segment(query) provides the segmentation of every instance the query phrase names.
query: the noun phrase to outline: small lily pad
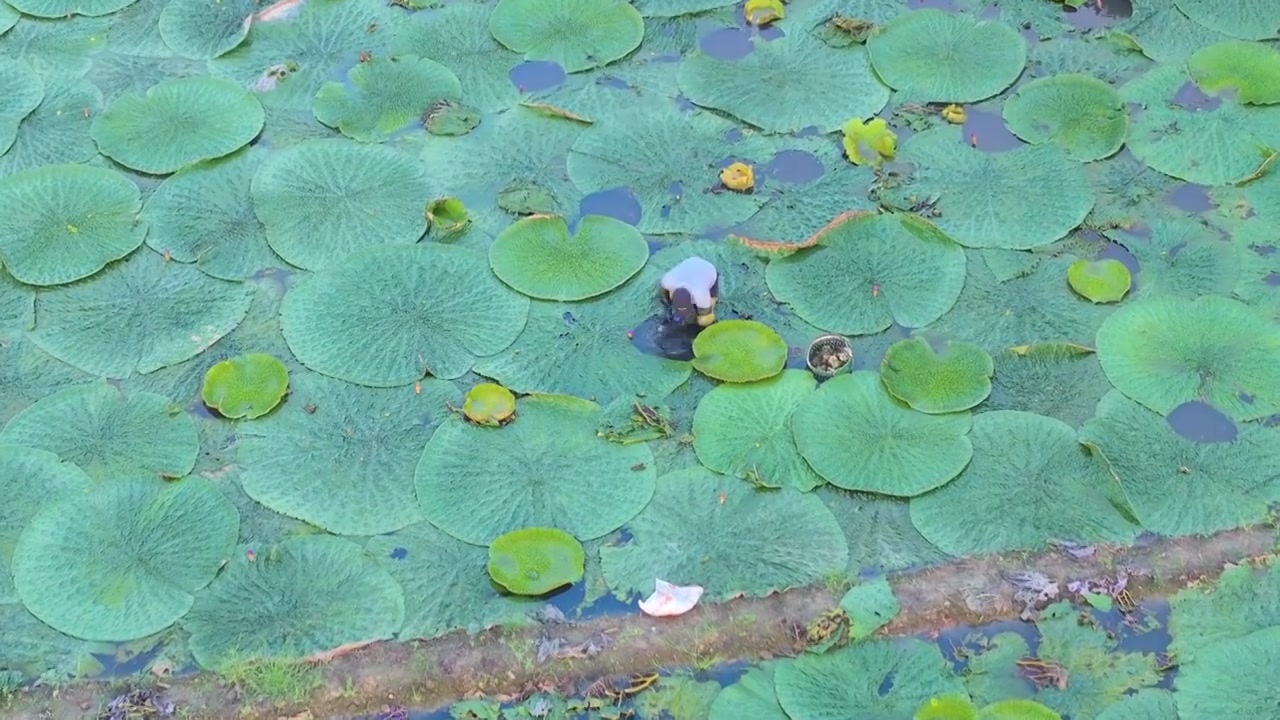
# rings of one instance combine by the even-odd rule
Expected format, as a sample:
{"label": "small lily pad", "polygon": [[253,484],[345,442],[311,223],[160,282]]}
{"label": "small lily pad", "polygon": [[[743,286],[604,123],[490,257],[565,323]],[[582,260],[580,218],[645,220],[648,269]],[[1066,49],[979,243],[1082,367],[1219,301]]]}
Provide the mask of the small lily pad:
{"label": "small lily pad", "polygon": [[1082,259],[1075,260],[1067,269],[1067,276],[1069,284],[1075,292],[1094,303],[1108,303],[1117,302],[1125,296],[1131,287],[1131,275],[1127,267],[1119,260],[1108,258],[1096,260]]}
{"label": "small lily pad", "polygon": [[624,0],[500,0],[490,14],[489,29],[495,39],[510,50],[524,54],[525,60],[557,61],[568,73],[581,72],[620,59],[639,46],[644,34],[644,22],[639,12]]}
{"label": "small lily pad", "polygon": [[698,335],[693,344],[695,358],[692,363],[696,369],[710,377],[727,382],[751,382],[771,377],[781,372],[785,366],[788,350],[786,342],[773,330],[762,323],[748,320],[727,320],[712,325]]}
{"label": "small lily pad", "polygon": [[497,426],[509,420],[515,412],[515,398],[513,393],[506,388],[494,383],[481,383],[472,387],[465,395],[463,411],[468,420],[480,425]]}
{"label": "small lily pad", "polygon": [[921,412],[933,414],[951,413],[971,408],[982,402],[992,392],[993,358],[980,346],[969,342],[949,341],[936,348],[926,339],[918,337],[897,342],[888,349],[881,365],[881,378],[890,394]]}
{"label": "small lily pad", "polygon": [[450,235],[465,229],[470,222],[468,211],[462,202],[456,198],[450,197],[436,199],[428,204],[426,212],[433,231],[446,235]]}
{"label": "small lily pad", "polygon": [[1269,44],[1236,40],[1230,40],[1202,47],[1187,60],[1187,68],[1192,78],[1203,91],[1213,93],[1224,90],[1234,90],[1240,103],[1251,105],[1266,105],[1280,103],[1280,54]]}
{"label": "small lily pad", "polygon": [[531,527],[512,531],[496,537],[489,547],[488,571],[493,580],[514,594],[523,595],[542,595],[564,585],[579,581],[585,573],[585,553],[581,543],[570,534],[556,528]]}
{"label": "small lily pad", "polygon": [[623,284],[643,267],[649,256],[648,246],[642,234],[633,226],[608,216],[588,215],[580,221],[576,233],[571,235],[565,218],[553,215],[535,215],[515,222],[500,233],[489,247],[489,262],[494,274],[506,284],[520,293],[539,299],[565,301],[581,300],[605,293]]}
{"label": "small lily pad", "polygon": [[460,81],[449,68],[433,60],[413,55],[403,55],[358,62],[348,71],[346,82],[330,81],[321,86],[314,100],[313,111],[318,120],[328,126],[336,128],[345,136],[361,142],[379,142],[419,120],[438,100],[459,100],[462,91]]}
{"label": "small lily pad", "polygon": [[274,356],[262,353],[250,353],[216,363],[206,373],[202,389],[202,399],[206,405],[216,410],[224,417],[235,419],[242,418],[253,419],[266,414],[278,405],[288,389],[288,371],[284,364]]}

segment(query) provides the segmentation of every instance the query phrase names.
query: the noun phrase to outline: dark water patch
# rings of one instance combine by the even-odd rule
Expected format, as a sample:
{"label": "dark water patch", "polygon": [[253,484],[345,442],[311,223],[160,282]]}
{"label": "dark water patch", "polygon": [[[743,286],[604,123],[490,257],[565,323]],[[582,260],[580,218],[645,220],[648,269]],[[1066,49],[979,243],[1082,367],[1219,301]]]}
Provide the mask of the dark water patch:
{"label": "dark water patch", "polygon": [[688,98],[682,94],[676,97],[675,100],[678,110],[682,112],[690,112],[696,110],[697,106]]}
{"label": "dark water patch", "polygon": [[1202,401],[1191,401],[1182,404],[1173,409],[1166,418],[1169,425],[1180,437],[1196,443],[1220,443],[1234,441],[1238,434],[1238,428],[1232,420],[1216,408]]}
{"label": "dark water patch", "polygon": [[743,131],[739,128],[732,128],[724,133],[724,137],[725,141],[731,144],[739,142],[742,140],[744,136]]}
{"label": "dark water patch", "polygon": [[140,675],[145,672],[152,662],[166,646],[165,642],[157,641],[151,646],[138,649],[140,643],[147,643],[145,639],[128,643],[117,643],[113,654],[99,653],[91,653],[92,657],[100,663],[103,669],[95,677],[99,679],[120,678]]}
{"label": "dark water patch", "polygon": [[596,83],[612,89],[623,90],[629,90],[633,87],[623,79],[613,76],[604,76],[597,79]]}
{"label": "dark water patch", "polygon": [[1149,226],[1140,221],[1131,224],[1125,227],[1117,228],[1116,231],[1122,234],[1130,237],[1149,241],[1152,237],[1152,232]]}
{"label": "dark water patch", "polygon": [[808,126],[793,133],[793,136],[798,138],[815,137],[825,134],[816,126]]}
{"label": "dark water patch", "polygon": [[1026,42],[1030,45],[1038,43],[1041,41],[1040,34],[1032,27],[1030,23],[1023,23],[1018,27],[1019,33]]}
{"label": "dark water patch", "polygon": [[1129,271],[1131,276],[1130,295],[1138,290],[1139,283],[1138,277],[1141,269],[1138,259],[1127,249],[1123,246],[1110,241],[1103,241],[1093,259],[1097,260],[1108,259],[1119,260]]}
{"label": "dark water patch", "polygon": [[539,92],[549,90],[558,86],[566,80],[566,74],[562,66],[558,63],[550,61],[525,61],[513,67],[509,73],[509,77],[512,83],[521,92]]}
{"label": "dark water patch", "polygon": [[825,173],[825,168],[818,157],[805,151],[788,149],[777,153],[764,168],[761,174],[769,178],[788,183],[801,184],[812,182],[820,178]]}
{"label": "dark water patch", "polygon": [[1204,186],[1190,183],[1183,183],[1165,195],[1166,201],[1176,207],[1186,212],[1194,214],[1201,214],[1214,209],[1214,203],[1208,192],[1208,188]]}
{"label": "dark water patch", "polygon": [[1264,257],[1269,257],[1274,255],[1278,251],[1275,245],[1254,245],[1249,247],[1258,255]]}
{"label": "dark water patch", "polygon": [[738,27],[715,29],[699,38],[699,49],[705,54],[716,59],[730,61],[741,59],[751,53],[753,48],[751,31]]}
{"label": "dark water patch", "polygon": [[930,9],[936,9],[956,13],[963,12],[955,0],[904,0],[905,5],[909,10]]}
{"label": "dark water patch", "polygon": [[668,194],[671,196],[669,202],[663,205],[660,211],[661,217],[666,218],[670,216],[671,210],[675,204],[681,201],[683,194],[683,188],[681,183],[677,181],[671,183],[668,188]]}
{"label": "dark water patch", "polygon": [[642,209],[638,200],[628,187],[617,187],[588,194],[580,200],[579,209],[579,216],[594,215],[602,215],[614,218],[634,226],[640,222],[642,215]]}
{"label": "dark water patch", "polygon": [[979,627],[967,625],[960,625],[944,629],[939,632],[936,641],[937,645],[956,673],[966,672],[971,657],[982,653],[985,646],[992,637],[1004,632],[1012,632],[1022,637],[1028,645],[1029,654],[1033,656],[1037,653],[1040,639],[1035,625],[1021,621],[1010,620],[996,622]]}
{"label": "dark water patch", "polygon": [[1280,287],[1280,273],[1275,272],[1271,272],[1263,278],[1264,283],[1270,287]]}
{"label": "dark water patch", "polygon": [[689,326],[670,323],[667,318],[655,315],[631,330],[631,341],[634,347],[643,353],[674,360],[689,361],[694,357],[692,343],[701,328],[695,325]]}
{"label": "dark water patch", "polygon": [[1089,0],[1077,8],[1072,8],[1065,3],[1063,5],[1066,21],[1076,28],[1083,30],[1098,30],[1105,29],[1124,19],[1128,19],[1132,14],[1132,7],[1129,0]]}
{"label": "dark water patch", "polygon": [[1188,110],[1213,110],[1220,106],[1223,98],[1210,96],[1201,91],[1193,81],[1187,80],[1175,93],[1170,102],[1178,107]]}
{"label": "dark water patch", "polygon": [[1002,116],[998,113],[975,109],[966,108],[966,120],[963,126],[965,141],[982,152],[1008,152],[1024,145],[1008,128]]}

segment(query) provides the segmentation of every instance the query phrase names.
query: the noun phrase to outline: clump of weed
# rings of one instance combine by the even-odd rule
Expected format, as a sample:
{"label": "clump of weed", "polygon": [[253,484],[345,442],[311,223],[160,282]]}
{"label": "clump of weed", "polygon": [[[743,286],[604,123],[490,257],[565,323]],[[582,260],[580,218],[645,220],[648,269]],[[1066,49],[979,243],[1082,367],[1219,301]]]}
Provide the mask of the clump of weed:
{"label": "clump of weed", "polygon": [[322,675],[319,667],[304,661],[277,659],[262,659],[237,663],[224,670],[222,674],[227,681],[240,687],[247,695],[289,702],[299,702],[305,699],[310,692],[322,684]]}

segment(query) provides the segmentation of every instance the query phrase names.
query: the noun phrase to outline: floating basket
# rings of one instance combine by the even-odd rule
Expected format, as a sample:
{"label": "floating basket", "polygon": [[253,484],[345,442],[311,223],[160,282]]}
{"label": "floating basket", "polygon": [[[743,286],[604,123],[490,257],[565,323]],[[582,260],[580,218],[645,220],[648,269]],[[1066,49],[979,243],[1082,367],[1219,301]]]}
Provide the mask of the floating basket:
{"label": "floating basket", "polygon": [[[853,354],[851,343],[846,337],[834,334],[826,334],[816,338],[809,344],[806,354],[806,362],[809,369],[814,375],[820,378],[829,378],[852,367]],[[844,359],[841,363],[833,365],[830,360],[833,356],[838,359]]]}

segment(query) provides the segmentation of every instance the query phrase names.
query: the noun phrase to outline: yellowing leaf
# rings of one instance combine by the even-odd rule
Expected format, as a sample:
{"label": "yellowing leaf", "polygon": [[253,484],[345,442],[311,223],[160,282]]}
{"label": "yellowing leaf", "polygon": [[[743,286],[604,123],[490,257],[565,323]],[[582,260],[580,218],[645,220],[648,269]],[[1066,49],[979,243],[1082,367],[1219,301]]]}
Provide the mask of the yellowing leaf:
{"label": "yellowing leaf", "polygon": [[780,0],[747,0],[744,6],[744,16],[748,23],[759,26],[764,26],[781,19],[785,16],[785,10]]}
{"label": "yellowing leaf", "polygon": [[721,181],[726,188],[739,192],[748,192],[754,188],[754,172],[752,166],[739,162],[735,162],[723,169],[720,174]]}
{"label": "yellowing leaf", "polygon": [[849,160],[858,165],[871,164],[877,166],[885,159],[892,159],[896,152],[896,136],[883,118],[875,118],[865,123],[860,119],[854,118],[842,126],[844,150]]}
{"label": "yellowing leaf", "polygon": [[955,104],[951,104],[943,108],[940,114],[947,122],[954,124],[962,124],[967,120],[964,108]]}

